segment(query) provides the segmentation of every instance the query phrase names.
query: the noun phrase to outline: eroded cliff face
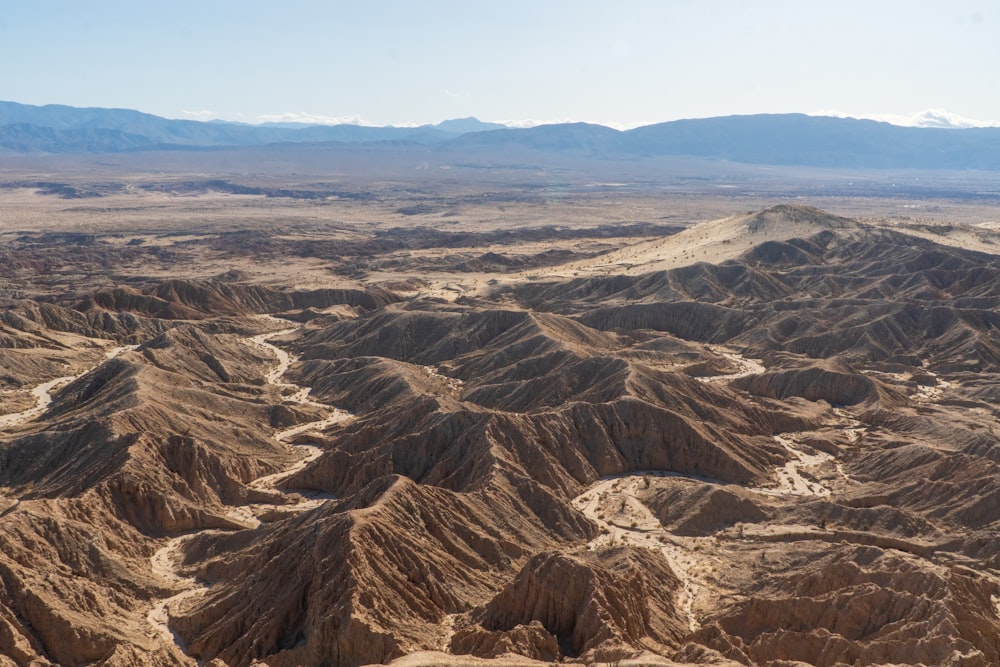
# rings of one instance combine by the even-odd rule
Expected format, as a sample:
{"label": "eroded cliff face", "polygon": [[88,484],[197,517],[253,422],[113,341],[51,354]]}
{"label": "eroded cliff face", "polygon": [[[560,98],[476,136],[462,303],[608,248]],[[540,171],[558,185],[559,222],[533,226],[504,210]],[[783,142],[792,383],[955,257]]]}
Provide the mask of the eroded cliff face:
{"label": "eroded cliff face", "polygon": [[766,242],[733,260],[650,273],[517,284],[455,301],[401,297],[382,288],[286,293],[233,281],[179,281],[102,290],[64,305],[22,301],[0,317],[6,412],[0,423],[0,650],[9,665],[220,665],[511,664],[552,663],[811,665],[862,664],[990,665],[1000,663],[1000,475],[996,423],[998,259],[787,206],[725,223],[766,235],[786,223],[809,234]]}

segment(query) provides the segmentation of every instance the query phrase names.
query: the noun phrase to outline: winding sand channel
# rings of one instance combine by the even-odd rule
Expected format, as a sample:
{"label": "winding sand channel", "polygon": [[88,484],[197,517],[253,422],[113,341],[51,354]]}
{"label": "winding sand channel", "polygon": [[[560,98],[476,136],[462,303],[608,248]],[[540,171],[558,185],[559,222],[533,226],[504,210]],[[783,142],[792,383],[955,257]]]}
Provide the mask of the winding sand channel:
{"label": "winding sand channel", "polygon": [[695,632],[700,626],[695,613],[696,598],[708,589],[698,574],[712,568],[714,557],[694,550],[695,543],[712,538],[682,538],[667,531],[649,509],[637,497],[639,486],[648,484],[647,478],[666,475],[655,471],[604,478],[572,501],[574,506],[600,526],[602,534],[587,546],[591,549],[621,544],[658,549],[682,584],[677,593],[677,608],[683,615],[690,631]]}
{"label": "winding sand channel", "polygon": [[[833,462],[840,476],[849,481],[840,463],[832,455],[822,452],[806,453],[794,440],[791,433],[773,436],[774,440],[786,450],[790,456],[786,463],[775,469],[776,487],[753,487],[753,491],[772,496],[809,496],[826,497],[832,495],[832,490],[821,482],[809,479],[801,473],[803,469],[816,468],[828,462]],[[718,345],[707,345],[709,350],[727,360],[736,370],[731,373],[715,376],[696,378],[702,382],[713,383],[729,382],[736,379],[766,372],[766,368],[759,359],[748,358],[729,348]],[[832,409],[851,443],[857,441],[863,425],[841,409]]]}
{"label": "winding sand channel", "polygon": [[[600,526],[602,534],[589,544],[588,548],[622,544],[652,548],[660,551],[681,582],[677,595],[677,607],[692,632],[700,627],[696,612],[699,599],[711,593],[704,576],[723,562],[712,555],[711,537],[690,537],[676,535],[665,529],[653,513],[638,498],[640,486],[648,488],[652,478],[669,476],[686,477],[707,483],[726,484],[724,482],[664,471],[639,471],[601,479],[572,501],[575,507]],[[803,474],[803,470],[815,468],[833,462],[840,477],[850,481],[839,462],[832,455],[822,452],[806,453],[794,439],[794,432],[772,436],[790,455],[785,463],[775,469],[776,486],[747,487],[752,491],[772,497],[827,497],[833,493],[830,487]],[[703,382],[720,383],[767,371],[759,360],[746,358],[731,349],[714,345],[709,347],[714,353],[727,359],[735,370],[733,373],[698,379]],[[835,419],[853,443],[864,426],[843,411],[834,409]]]}
{"label": "winding sand channel", "polygon": [[708,349],[717,355],[725,359],[736,368],[735,372],[719,375],[695,378],[699,381],[709,383],[721,383],[752,375],[764,373],[766,370],[760,360],[745,357],[741,354],[729,348],[719,345],[707,345]]}
{"label": "winding sand channel", "polygon": [[[170,609],[187,599],[205,593],[208,588],[194,578],[178,575],[176,562],[183,543],[199,535],[218,531],[207,529],[176,537],[171,539],[150,558],[152,573],[166,580],[174,587],[182,589],[179,593],[159,601],[145,616],[154,633],[162,642],[174,644],[186,656],[186,648],[181,640],[169,627]],[[297,327],[245,338],[246,344],[265,350],[278,359],[276,366],[267,372],[264,379],[268,384],[294,392],[284,400],[299,404],[319,407],[329,412],[328,416],[277,432],[273,436],[276,441],[282,442],[302,433],[320,430],[352,418],[349,413],[309,399],[310,388],[279,381],[296,358],[269,342],[273,338],[293,333]],[[319,506],[329,498],[300,498],[294,505],[256,504],[235,508],[228,515],[251,529],[260,525],[259,513],[277,509],[300,512]],[[258,478],[248,484],[253,489],[276,491],[279,483],[302,469],[322,455],[323,450],[313,445],[285,445],[303,451],[306,455],[282,471]],[[281,321],[265,315],[262,319]]]}
{"label": "winding sand channel", "polygon": [[137,345],[115,347],[107,350],[104,359],[94,366],[76,375],[59,377],[37,385],[30,392],[35,400],[35,405],[31,408],[18,413],[0,415],[0,429],[6,429],[29,422],[43,413],[53,401],[53,394],[55,389],[67,385],[90,372],[105,362],[118,356],[124,352],[136,349]]}

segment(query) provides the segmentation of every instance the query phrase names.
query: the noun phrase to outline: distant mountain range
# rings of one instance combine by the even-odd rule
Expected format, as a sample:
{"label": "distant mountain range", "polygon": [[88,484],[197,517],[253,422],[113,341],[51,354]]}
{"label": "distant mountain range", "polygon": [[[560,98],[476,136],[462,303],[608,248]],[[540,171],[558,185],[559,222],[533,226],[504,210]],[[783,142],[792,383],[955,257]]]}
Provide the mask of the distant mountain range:
{"label": "distant mountain range", "polygon": [[472,118],[447,121],[439,124],[409,128],[348,125],[327,125],[305,126],[293,124],[249,125],[235,122],[175,120],[126,109],[80,108],[61,105],[32,106],[11,102],[0,102],[0,151],[23,153],[38,152],[66,153],[83,152],[111,152],[258,145],[286,142],[348,142],[403,141],[423,143],[442,143],[466,132],[491,130],[506,127],[495,123],[484,123]]}
{"label": "distant mountain range", "polygon": [[1000,170],[1000,128],[941,129],[901,127],[878,121],[786,114],[734,116],[666,122],[623,131],[586,123],[557,124],[517,129],[469,118],[416,127],[374,127],[354,125],[318,125],[280,124],[258,125],[213,121],[172,120],[127,109],[79,108],[60,105],[35,106],[0,101],[0,153],[105,153],[166,150],[190,150],[286,143],[399,143],[427,145],[446,152],[476,151],[477,155],[514,148],[616,159],[669,156],[690,156],[753,164],[826,167]]}

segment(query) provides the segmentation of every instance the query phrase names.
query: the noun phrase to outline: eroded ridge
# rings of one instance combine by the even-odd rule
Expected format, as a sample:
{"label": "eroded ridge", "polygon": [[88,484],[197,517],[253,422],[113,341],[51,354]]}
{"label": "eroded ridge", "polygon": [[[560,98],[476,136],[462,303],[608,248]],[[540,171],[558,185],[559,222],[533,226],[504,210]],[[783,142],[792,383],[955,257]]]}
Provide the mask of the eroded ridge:
{"label": "eroded ridge", "polygon": [[39,384],[29,391],[35,400],[35,406],[20,412],[0,416],[0,429],[7,429],[28,423],[45,412],[47,408],[51,405],[56,388],[61,388],[92,371],[103,363],[114,358],[127,351],[136,350],[137,345],[116,346],[107,350],[104,359],[94,366],[75,375],[58,377]]}
{"label": "eroded ridge", "polygon": [[[179,592],[156,603],[146,616],[152,635],[159,638],[162,642],[176,646],[182,654],[187,655],[183,640],[169,627],[171,608],[175,608],[186,600],[205,594],[209,588],[194,577],[183,575],[177,562],[184,543],[197,536],[219,531],[206,529],[171,539],[150,558],[151,572],[166,581]],[[270,352],[277,360],[277,364],[264,375],[266,383],[291,393],[286,400],[297,404],[323,408],[331,413],[326,417],[294,426],[275,433],[272,438],[282,443],[297,435],[311,431],[318,431],[351,418],[351,414],[307,398],[311,389],[279,380],[295,359],[285,351],[269,342],[273,338],[295,332],[296,327],[245,338],[245,343]],[[249,528],[260,527],[260,514],[281,509],[285,512],[302,512],[319,506],[329,498],[308,498],[296,494],[293,504],[257,503],[233,508],[226,515]],[[322,455],[324,451],[315,445],[304,444],[286,445],[291,448],[305,451],[306,455],[280,471],[254,479],[247,485],[256,490],[283,493],[278,484],[303,469]]]}

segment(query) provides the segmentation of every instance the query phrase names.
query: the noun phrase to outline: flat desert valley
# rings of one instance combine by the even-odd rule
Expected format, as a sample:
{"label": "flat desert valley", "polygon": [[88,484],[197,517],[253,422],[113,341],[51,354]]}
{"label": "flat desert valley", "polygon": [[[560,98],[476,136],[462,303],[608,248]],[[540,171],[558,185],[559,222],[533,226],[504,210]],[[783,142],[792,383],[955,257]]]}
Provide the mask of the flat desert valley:
{"label": "flat desert valley", "polygon": [[345,161],[262,150],[248,154],[3,158],[0,173],[0,665],[205,666],[658,665],[999,665],[1000,643],[1000,206],[982,174],[856,173],[663,163],[650,172],[607,161],[587,165],[382,163],[366,154]]}

